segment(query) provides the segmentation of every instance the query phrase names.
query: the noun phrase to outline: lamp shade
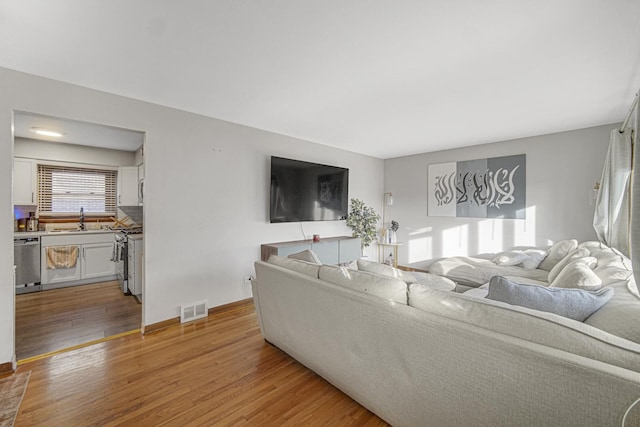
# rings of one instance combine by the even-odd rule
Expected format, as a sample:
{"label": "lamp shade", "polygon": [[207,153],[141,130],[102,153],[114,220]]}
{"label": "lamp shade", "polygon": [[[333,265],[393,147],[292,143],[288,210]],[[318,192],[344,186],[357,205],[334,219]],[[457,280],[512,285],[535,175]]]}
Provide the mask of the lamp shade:
{"label": "lamp shade", "polygon": [[384,194],[384,201],[385,205],[389,206],[393,205],[393,196],[391,192],[389,192]]}

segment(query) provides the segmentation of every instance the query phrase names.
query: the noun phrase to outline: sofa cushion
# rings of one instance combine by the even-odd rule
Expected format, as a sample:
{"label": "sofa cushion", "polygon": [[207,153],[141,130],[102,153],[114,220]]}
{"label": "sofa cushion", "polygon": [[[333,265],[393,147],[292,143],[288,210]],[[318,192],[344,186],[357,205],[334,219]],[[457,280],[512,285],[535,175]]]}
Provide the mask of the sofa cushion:
{"label": "sofa cushion", "polygon": [[337,265],[341,267],[345,267],[352,270],[358,270],[358,265],[356,260],[351,260],[353,261],[348,261],[337,264]]}
{"label": "sofa cushion", "polygon": [[447,278],[428,273],[420,272],[413,272],[416,280],[415,284],[432,287],[430,288],[446,291],[454,291],[456,288],[456,284],[451,280]]}
{"label": "sofa cushion", "polygon": [[614,293],[613,289],[606,288],[595,291],[588,291],[577,289],[554,288],[517,283],[500,276],[494,276],[489,283],[487,298],[515,305],[556,314],[579,321],[583,321],[610,300]]}
{"label": "sofa cushion", "polygon": [[[590,256],[590,251],[585,248],[579,248],[570,252],[549,271],[548,280],[549,283],[553,282],[553,281],[561,271],[565,267],[571,262],[578,259]],[[593,258],[594,262],[597,259]]]}
{"label": "sofa cushion", "polygon": [[417,281],[415,277],[412,273],[408,272],[383,264],[375,262],[368,261],[363,259],[358,259],[357,262],[358,270],[362,271],[366,271],[390,277],[398,278],[406,283],[414,283]]}
{"label": "sofa cushion", "polygon": [[600,289],[602,285],[602,281],[589,265],[595,265],[595,259],[589,260],[590,257],[586,257],[572,261],[565,267],[562,270],[550,285],[551,287],[570,288],[577,288],[587,290],[595,290]]}
{"label": "sofa cushion", "polygon": [[[424,287],[409,286],[409,302],[410,306],[432,313],[480,327],[597,360],[640,372],[640,345],[613,335],[586,324],[551,313],[543,312],[488,299],[479,299],[453,292],[446,292]],[[605,304],[594,316],[606,308]]]}
{"label": "sofa cushion", "polygon": [[292,254],[289,255],[288,258],[301,260],[304,261],[317,264],[319,265],[322,264],[322,263],[315,253],[311,250],[307,249],[300,252]]}
{"label": "sofa cushion", "polygon": [[517,276],[547,282],[548,272],[540,269],[526,269],[516,266],[497,266],[491,260],[472,257],[450,257],[435,262],[429,266],[429,272],[437,275],[444,276],[451,279],[460,284],[476,287],[485,284],[495,275],[510,276]]}
{"label": "sofa cushion", "polygon": [[271,255],[267,262],[273,264],[304,274],[311,277],[318,278],[319,266],[318,264],[300,260],[291,258],[286,258],[275,255]]}
{"label": "sofa cushion", "polygon": [[407,284],[403,281],[397,278],[386,276],[364,271],[357,270],[353,270],[343,267],[328,265],[322,265],[319,269],[319,279],[355,290],[372,294],[382,298],[394,301],[403,304],[407,305]]}
{"label": "sofa cushion", "polygon": [[621,281],[609,287],[615,291],[614,295],[607,304],[587,318],[584,323],[637,343],[640,343],[640,326],[638,320],[640,317],[640,299],[631,292],[626,281]]}
{"label": "sofa cushion", "polygon": [[578,240],[572,239],[570,240],[565,240],[557,242],[548,249],[545,257],[537,268],[544,270],[549,271],[570,252],[576,249],[578,245]]}

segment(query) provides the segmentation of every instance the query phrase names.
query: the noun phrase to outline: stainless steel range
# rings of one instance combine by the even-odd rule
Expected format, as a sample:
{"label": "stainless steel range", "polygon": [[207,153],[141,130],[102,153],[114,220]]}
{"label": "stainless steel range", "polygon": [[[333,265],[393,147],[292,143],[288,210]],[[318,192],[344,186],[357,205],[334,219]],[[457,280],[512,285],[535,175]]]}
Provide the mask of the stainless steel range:
{"label": "stainless steel range", "polygon": [[113,229],[117,232],[114,238],[114,245],[112,261],[116,263],[116,274],[121,288],[124,294],[131,294],[128,282],[129,273],[128,258],[128,236],[134,234],[139,234],[143,233],[142,227],[136,227],[132,228]]}

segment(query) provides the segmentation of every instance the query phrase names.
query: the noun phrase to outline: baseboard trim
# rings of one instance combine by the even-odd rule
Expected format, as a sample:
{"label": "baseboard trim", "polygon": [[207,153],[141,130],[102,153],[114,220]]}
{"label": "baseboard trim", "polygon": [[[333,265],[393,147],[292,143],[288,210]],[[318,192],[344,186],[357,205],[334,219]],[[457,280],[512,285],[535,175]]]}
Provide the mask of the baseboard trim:
{"label": "baseboard trim", "polygon": [[[237,301],[208,309],[208,316],[238,309],[244,309],[253,304],[253,298],[249,298]],[[176,317],[148,325],[146,325],[142,328],[142,332],[144,335],[162,330],[174,325],[180,324],[180,317]]]}
{"label": "baseboard trim", "polygon": [[253,304],[253,298],[246,298],[248,299],[241,300],[234,302],[222,305],[217,307],[209,308],[208,315],[215,314],[238,309],[242,308],[243,309],[248,306]]}
{"label": "baseboard trim", "polygon": [[0,364],[0,375],[11,374],[15,371],[13,367],[13,363],[11,362],[7,362]]}
{"label": "baseboard trim", "polygon": [[146,335],[150,333],[156,332],[174,325],[178,325],[180,322],[180,317],[176,317],[159,322],[148,325],[144,325],[142,328],[143,335]]}

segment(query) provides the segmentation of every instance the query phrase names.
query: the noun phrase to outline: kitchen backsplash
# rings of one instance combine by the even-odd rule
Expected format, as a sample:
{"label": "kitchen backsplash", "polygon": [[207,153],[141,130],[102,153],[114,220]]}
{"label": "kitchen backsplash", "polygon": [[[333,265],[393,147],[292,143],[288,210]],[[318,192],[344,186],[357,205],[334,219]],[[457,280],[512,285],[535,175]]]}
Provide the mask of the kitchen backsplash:
{"label": "kitchen backsplash", "polygon": [[117,208],[130,219],[129,223],[133,222],[137,225],[143,225],[143,206],[124,206]]}

